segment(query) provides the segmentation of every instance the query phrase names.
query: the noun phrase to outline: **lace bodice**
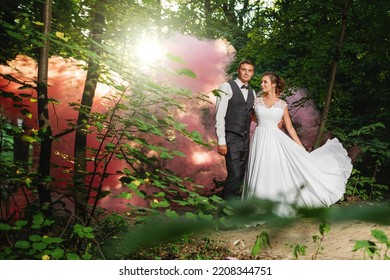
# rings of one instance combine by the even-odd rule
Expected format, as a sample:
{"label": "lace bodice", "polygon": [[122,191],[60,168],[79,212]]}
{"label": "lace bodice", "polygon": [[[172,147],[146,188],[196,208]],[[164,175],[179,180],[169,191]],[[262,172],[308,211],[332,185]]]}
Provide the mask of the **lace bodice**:
{"label": "lace bodice", "polygon": [[284,111],[284,110],[287,105],[285,101],[281,99],[274,104],[270,107],[267,107],[262,97],[256,99],[254,104],[254,108],[258,122],[258,126],[260,127],[277,128],[278,123],[279,123],[282,118]]}

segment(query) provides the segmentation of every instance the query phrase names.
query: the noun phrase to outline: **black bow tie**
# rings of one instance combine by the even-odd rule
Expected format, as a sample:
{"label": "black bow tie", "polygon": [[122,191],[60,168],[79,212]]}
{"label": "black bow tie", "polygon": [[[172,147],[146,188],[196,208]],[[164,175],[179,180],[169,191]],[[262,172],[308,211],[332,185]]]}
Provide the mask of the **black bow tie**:
{"label": "black bow tie", "polygon": [[249,89],[249,86],[245,85],[243,85],[242,84],[241,89]]}

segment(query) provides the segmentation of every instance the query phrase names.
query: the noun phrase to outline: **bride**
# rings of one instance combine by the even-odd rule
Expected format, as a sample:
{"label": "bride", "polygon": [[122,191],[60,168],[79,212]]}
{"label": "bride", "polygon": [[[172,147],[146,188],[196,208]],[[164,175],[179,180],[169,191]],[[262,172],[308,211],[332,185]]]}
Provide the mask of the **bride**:
{"label": "bride", "polygon": [[[274,72],[267,72],[262,75],[261,87],[264,94],[255,100],[254,109],[258,123],[252,137],[249,159],[243,187],[242,199],[256,198],[274,201],[278,206],[275,210],[276,214],[283,216],[293,214],[292,205],[300,207],[326,207],[338,201],[345,192],[345,186],[352,170],[351,159],[347,156],[347,152],[336,138],[329,140],[321,147],[309,153],[304,148],[293,126],[289,115],[287,103],[279,97],[284,88],[286,83]],[[289,136],[278,128],[278,123],[282,119]]]}

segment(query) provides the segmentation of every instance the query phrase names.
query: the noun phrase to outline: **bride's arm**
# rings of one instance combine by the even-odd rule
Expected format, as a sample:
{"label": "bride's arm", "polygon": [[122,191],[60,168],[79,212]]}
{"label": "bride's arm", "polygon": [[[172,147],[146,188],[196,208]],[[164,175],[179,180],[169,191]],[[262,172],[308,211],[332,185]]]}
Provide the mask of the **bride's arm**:
{"label": "bride's arm", "polygon": [[303,147],[304,147],[299,138],[292,124],[292,123],[288,110],[287,105],[284,110],[283,118],[282,118],[286,129],[291,138],[297,143]]}
{"label": "bride's arm", "polygon": [[258,121],[256,115],[254,111],[252,111],[250,117],[251,121],[257,123],[258,123]]}

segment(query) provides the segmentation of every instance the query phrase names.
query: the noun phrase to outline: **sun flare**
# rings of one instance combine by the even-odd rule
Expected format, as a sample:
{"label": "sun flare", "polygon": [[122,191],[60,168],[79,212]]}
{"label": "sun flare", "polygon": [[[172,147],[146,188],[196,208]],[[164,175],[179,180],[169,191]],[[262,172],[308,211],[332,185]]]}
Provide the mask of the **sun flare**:
{"label": "sun flare", "polygon": [[212,161],[212,156],[207,152],[194,152],[192,156],[192,160],[195,165],[200,165],[205,164]]}
{"label": "sun flare", "polygon": [[162,46],[158,41],[154,40],[144,40],[140,43],[139,43],[136,49],[136,55],[139,60],[148,65],[154,64],[155,63],[162,59],[164,55],[164,50]]}

